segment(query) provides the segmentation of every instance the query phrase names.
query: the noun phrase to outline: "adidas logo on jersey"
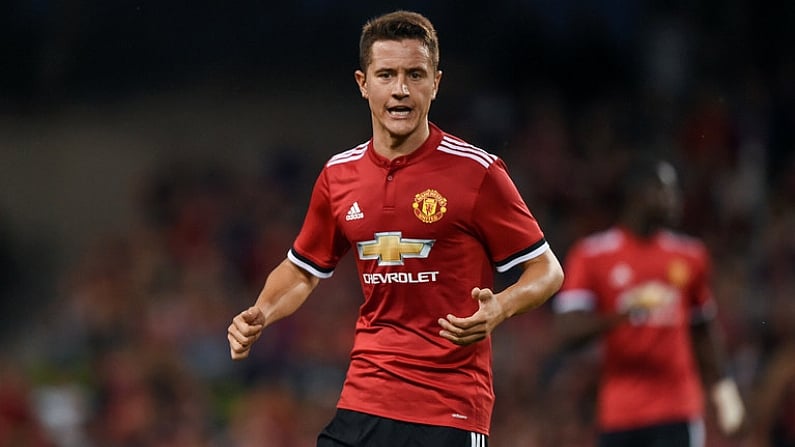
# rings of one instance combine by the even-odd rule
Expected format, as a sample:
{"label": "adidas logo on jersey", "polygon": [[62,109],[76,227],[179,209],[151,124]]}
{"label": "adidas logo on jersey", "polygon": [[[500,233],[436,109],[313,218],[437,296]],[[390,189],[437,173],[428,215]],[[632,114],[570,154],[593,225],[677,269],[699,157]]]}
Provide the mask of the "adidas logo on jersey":
{"label": "adidas logo on jersey", "polygon": [[364,218],[364,214],[361,210],[359,206],[358,202],[354,202],[348,211],[346,215],[346,221],[350,221],[355,220],[362,219]]}

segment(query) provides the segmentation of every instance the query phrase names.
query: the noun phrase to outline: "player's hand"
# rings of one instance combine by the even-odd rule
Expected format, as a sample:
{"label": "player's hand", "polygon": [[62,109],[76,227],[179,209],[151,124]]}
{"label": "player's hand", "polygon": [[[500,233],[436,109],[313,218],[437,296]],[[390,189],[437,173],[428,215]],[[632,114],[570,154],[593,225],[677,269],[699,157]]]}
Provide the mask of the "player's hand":
{"label": "player's hand", "polygon": [[248,357],[252,344],[259,338],[264,328],[265,321],[265,317],[261,309],[256,306],[253,306],[234,317],[228,329],[228,338],[230,346],[231,359],[236,360],[243,359]]}
{"label": "player's hand", "polygon": [[439,318],[438,323],[442,328],[438,335],[458,345],[468,345],[485,339],[505,318],[503,307],[490,289],[482,289],[475,287],[471,292],[472,298],[478,300],[479,308],[474,314],[468,317],[459,317],[449,314],[444,318]]}
{"label": "player's hand", "polygon": [[729,378],[724,378],[712,387],[710,395],[715,406],[718,426],[724,434],[733,435],[740,431],[743,426],[745,415],[745,408],[736,383],[735,381]]}

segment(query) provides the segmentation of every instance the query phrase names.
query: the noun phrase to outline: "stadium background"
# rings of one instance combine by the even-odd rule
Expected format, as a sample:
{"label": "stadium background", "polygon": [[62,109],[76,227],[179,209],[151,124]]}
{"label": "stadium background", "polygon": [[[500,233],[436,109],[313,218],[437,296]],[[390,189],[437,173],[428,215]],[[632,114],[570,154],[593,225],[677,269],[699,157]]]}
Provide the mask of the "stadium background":
{"label": "stadium background", "polygon": [[[299,225],[313,179],[325,159],[370,137],[369,114],[353,83],[359,28],[368,17],[400,7],[427,13],[439,30],[444,77],[431,120],[506,159],[518,185],[561,258],[575,238],[609,224],[615,175],[631,151],[657,152],[680,164],[686,189],[685,231],[704,238],[715,256],[715,286],[733,370],[754,416],[753,427],[764,427],[777,411],[765,397],[772,383],[795,382],[787,357],[795,326],[795,59],[795,2],[526,0],[479,2],[338,2],[327,0],[233,3],[128,0],[8,1],[0,7],[0,445],[117,446],[309,446],[330,415],[344,374],[359,294],[349,258],[296,315],[268,330],[247,362],[231,363],[224,332],[230,318],[254,299],[267,272],[283,257]],[[547,306],[500,326],[494,338],[497,402],[492,439],[493,446],[591,446],[594,355],[572,356],[558,354]],[[711,437],[710,446],[748,445],[748,439],[724,441]],[[779,417],[795,418],[792,403]]]}

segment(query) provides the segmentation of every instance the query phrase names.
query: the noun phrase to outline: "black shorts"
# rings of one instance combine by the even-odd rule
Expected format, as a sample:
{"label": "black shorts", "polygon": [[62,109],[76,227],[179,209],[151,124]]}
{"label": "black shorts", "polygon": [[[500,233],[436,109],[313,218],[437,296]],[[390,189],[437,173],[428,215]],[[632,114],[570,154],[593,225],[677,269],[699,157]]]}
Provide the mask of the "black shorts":
{"label": "black shorts", "polygon": [[338,409],[333,419],[318,436],[317,447],[488,447],[487,436],[481,434],[450,427],[436,426],[399,421],[348,410]]}
{"label": "black shorts", "polygon": [[682,421],[655,425],[629,430],[602,432],[599,436],[598,447],[634,447],[638,446],[655,447],[704,447],[705,441],[704,424],[700,421]]}

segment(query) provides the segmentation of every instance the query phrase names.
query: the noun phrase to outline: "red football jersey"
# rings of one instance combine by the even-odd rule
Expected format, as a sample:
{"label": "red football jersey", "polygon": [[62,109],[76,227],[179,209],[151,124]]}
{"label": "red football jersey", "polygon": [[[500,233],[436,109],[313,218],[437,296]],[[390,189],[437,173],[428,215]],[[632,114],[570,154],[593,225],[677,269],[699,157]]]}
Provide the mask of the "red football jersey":
{"label": "red football jersey", "polygon": [[715,311],[709,284],[709,259],[704,245],[695,239],[665,231],[658,233],[650,239],[641,239],[618,227],[584,239],[574,246],[566,261],[564,284],[554,302],[556,312],[588,310],[604,314],[620,313],[635,299],[651,300],[659,304],[647,316],[622,324],[605,335],[604,361],[598,405],[598,423],[603,430],[629,429],[656,423],[695,419],[703,415],[703,393],[690,338],[690,325],[700,319],[711,318]]}
{"label": "red football jersey", "polygon": [[316,181],[305,222],[288,255],[290,260],[320,278],[329,277],[342,256],[351,248],[357,264],[364,300],[357,319],[351,360],[338,407],[409,422],[452,427],[488,434],[493,404],[490,339],[461,348],[442,338],[437,320],[449,314],[464,317],[477,312],[478,304],[471,296],[472,287],[493,288],[494,270],[503,271],[543,253],[548,247],[542,233],[499,158],[445,133],[432,124],[428,140],[413,153],[389,161],[376,153],[369,142],[330,158]]}

